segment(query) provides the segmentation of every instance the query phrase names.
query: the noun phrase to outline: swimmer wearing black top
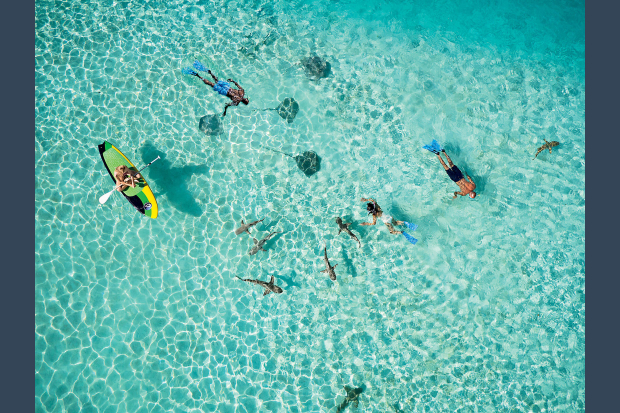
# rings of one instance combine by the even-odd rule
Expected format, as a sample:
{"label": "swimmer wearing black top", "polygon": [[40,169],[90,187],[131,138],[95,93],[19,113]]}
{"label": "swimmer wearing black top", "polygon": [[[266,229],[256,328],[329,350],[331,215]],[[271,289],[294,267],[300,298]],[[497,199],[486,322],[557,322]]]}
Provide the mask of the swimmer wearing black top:
{"label": "swimmer wearing black top", "polygon": [[475,198],[477,194],[474,191],[476,185],[473,181],[466,173],[467,181],[463,174],[458,167],[453,164],[450,158],[443,148],[442,151],[446,157],[448,161],[450,167],[447,166],[443,160],[438,152],[436,153],[441,163],[451,180],[457,184],[461,190],[460,192],[454,192],[453,199],[457,198],[457,194],[458,195],[464,196],[469,195],[470,198]]}

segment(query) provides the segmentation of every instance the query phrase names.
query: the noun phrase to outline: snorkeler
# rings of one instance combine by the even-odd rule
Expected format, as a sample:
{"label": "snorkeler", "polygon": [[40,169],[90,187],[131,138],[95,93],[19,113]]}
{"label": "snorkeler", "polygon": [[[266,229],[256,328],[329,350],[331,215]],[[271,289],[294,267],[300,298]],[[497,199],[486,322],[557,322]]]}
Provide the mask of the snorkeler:
{"label": "snorkeler", "polygon": [[[469,175],[465,174],[466,178],[456,165],[454,165],[449,156],[436,140],[433,140],[430,145],[424,145],[423,148],[435,153],[451,180],[457,184],[461,190],[460,192],[454,192],[453,199],[457,198],[457,195],[465,196],[468,195],[471,199],[475,198],[477,194],[474,191],[476,185]],[[442,160],[440,153],[443,152],[447,159],[449,166]]]}
{"label": "snorkeler", "polygon": [[[226,96],[233,101],[226,105],[222,116],[225,116],[229,106],[238,106],[240,102],[248,106],[249,100],[245,96],[245,91],[237,82],[231,79],[224,81],[219,80],[212,72],[199,62],[196,60],[193,65],[197,69],[209,73],[216,83],[214,83],[202,77],[196,72],[189,68],[182,69],[182,73],[196,76],[213,89],[220,94]],[[234,83],[238,89],[231,88],[229,82]]]}
{"label": "snorkeler", "polygon": [[[395,220],[390,215],[384,214],[382,210],[373,198],[361,198],[361,202],[368,202],[367,207],[368,214],[372,214],[373,218],[373,223],[365,222],[359,225],[375,225],[378,217],[384,222],[391,234],[397,235],[404,233],[401,231],[396,231],[391,223]],[[405,221],[395,221],[395,225],[401,225],[405,224]]]}

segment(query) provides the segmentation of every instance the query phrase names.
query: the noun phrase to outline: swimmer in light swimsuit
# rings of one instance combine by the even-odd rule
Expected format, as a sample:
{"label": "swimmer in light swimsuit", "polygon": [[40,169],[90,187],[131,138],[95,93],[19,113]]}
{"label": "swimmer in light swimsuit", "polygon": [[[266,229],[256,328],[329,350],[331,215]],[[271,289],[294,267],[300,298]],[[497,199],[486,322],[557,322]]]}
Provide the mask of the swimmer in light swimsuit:
{"label": "swimmer in light swimsuit", "polygon": [[403,225],[405,221],[395,221],[390,215],[384,214],[379,206],[374,199],[370,198],[361,198],[361,202],[368,202],[367,207],[368,214],[373,214],[373,223],[366,222],[359,225],[375,225],[378,217],[384,222],[391,234],[398,235],[404,233],[401,231],[396,231],[392,224],[393,221],[397,225]]}

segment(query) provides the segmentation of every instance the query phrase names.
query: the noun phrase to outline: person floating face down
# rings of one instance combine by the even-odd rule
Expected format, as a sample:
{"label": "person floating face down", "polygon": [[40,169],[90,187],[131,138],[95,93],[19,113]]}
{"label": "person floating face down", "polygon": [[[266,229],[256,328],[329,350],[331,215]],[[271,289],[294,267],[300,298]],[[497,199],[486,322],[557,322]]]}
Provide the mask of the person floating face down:
{"label": "person floating face down", "polygon": [[116,180],[117,191],[123,191],[129,187],[135,188],[136,184],[142,176],[138,172],[130,169],[125,165],[121,165],[114,169],[114,176]]}
{"label": "person floating face down", "polygon": [[[361,202],[368,202],[367,207],[368,214],[372,214],[373,218],[373,223],[366,222],[359,225],[376,225],[377,218],[381,218],[387,227],[390,233],[395,235],[402,234],[402,231],[396,231],[391,223],[395,220],[390,215],[384,214],[382,210],[373,198],[361,198]],[[403,225],[405,221],[395,221],[395,225]]]}
{"label": "person floating face down", "polygon": [[235,81],[231,79],[227,79],[228,82],[232,82],[236,85],[238,89],[231,88],[227,83],[219,81],[217,77],[209,69],[208,72],[216,83],[214,83],[208,80],[203,78],[198,74],[194,72],[194,75],[201,79],[204,83],[213,88],[221,94],[224,94],[233,101],[226,105],[222,116],[224,117],[229,106],[238,106],[239,103],[249,104],[249,100],[244,96],[245,94],[244,89]]}
{"label": "person floating face down", "polygon": [[457,195],[465,196],[468,195],[471,199],[475,198],[477,194],[474,191],[476,185],[473,181],[469,175],[465,174],[467,178],[466,180],[464,176],[457,166],[454,165],[451,160],[447,153],[442,148],[441,152],[443,152],[447,159],[449,166],[449,168],[445,163],[441,157],[440,153],[438,151],[436,154],[438,158],[451,180],[457,184],[462,191],[454,192],[453,199],[457,198]]}

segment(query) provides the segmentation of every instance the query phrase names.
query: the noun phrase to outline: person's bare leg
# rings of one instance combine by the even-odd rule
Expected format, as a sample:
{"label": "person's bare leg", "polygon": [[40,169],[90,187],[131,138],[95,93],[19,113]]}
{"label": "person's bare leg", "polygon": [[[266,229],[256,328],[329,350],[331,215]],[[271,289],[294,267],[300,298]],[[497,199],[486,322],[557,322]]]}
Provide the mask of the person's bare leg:
{"label": "person's bare leg", "polygon": [[448,170],[449,168],[445,163],[441,157],[439,153],[438,152],[437,156],[439,159],[441,163],[445,170]]}
{"label": "person's bare leg", "polygon": [[450,166],[450,168],[454,166],[454,165],[447,153],[444,150],[443,152],[445,155],[447,159]]}
{"label": "person's bare leg", "polygon": [[386,225],[391,234],[397,235],[402,233],[402,231],[396,231],[392,225],[388,223],[386,223]]}

